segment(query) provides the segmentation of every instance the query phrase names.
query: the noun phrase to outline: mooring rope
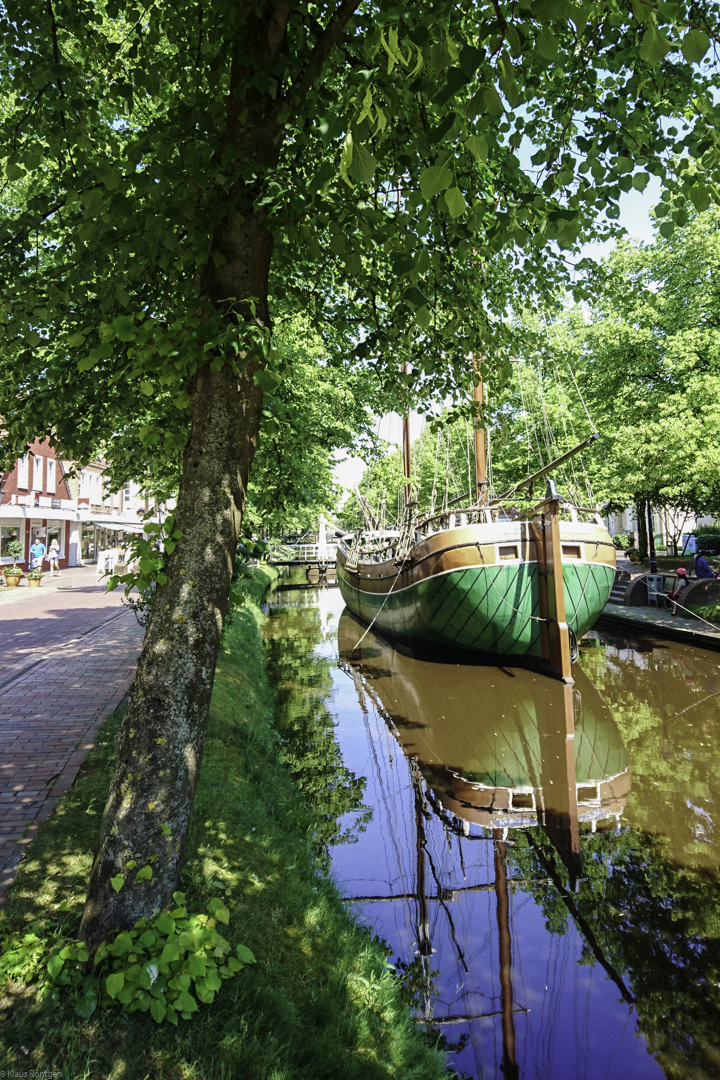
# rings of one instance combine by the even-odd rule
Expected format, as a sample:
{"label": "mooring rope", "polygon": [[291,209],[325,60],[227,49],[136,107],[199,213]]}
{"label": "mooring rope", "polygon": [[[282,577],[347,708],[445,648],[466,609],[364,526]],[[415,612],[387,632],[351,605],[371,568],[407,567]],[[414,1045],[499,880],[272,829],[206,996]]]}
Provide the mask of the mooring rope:
{"label": "mooring rope", "polygon": [[351,655],[360,645],[372,628],[380,613],[381,613],[401,574],[410,553],[406,554],[395,578],[379,609],[361,637],[347,655]]}
{"label": "mooring rope", "polygon": [[511,608],[512,611],[533,621],[540,622],[546,622],[551,621],[545,618],[529,614],[516,607],[497,590],[495,583],[499,574],[496,574],[494,578],[491,579],[491,587],[496,593],[502,603]]}

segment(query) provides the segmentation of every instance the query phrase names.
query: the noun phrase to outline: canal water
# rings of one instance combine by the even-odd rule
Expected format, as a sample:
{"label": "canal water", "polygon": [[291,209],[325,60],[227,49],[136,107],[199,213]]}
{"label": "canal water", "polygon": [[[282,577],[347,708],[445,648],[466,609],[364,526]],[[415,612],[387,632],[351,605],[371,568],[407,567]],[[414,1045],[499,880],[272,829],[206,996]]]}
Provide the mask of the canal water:
{"label": "canal water", "polygon": [[720,805],[720,655],[654,638],[598,629],[583,640],[573,688],[515,666],[488,667],[406,656],[349,615],[337,588],[278,590],[267,608],[265,641],[277,695],[285,757],[316,811],[318,858],[328,864],[350,908],[386,945],[421,1028],[446,1049],[460,1077],[559,1080],[720,1077]]}

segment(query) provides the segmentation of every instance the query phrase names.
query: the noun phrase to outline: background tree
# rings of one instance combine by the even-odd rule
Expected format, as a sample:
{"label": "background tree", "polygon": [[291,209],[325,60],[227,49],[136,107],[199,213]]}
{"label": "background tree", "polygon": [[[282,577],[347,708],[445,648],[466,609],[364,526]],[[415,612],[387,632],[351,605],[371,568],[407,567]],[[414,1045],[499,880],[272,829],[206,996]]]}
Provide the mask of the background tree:
{"label": "background tree", "polygon": [[594,476],[599,490],[617,504],[629,505],[648,491],[655,506],[674,505],[699,515],[720,513],[720,294],[716,283],[720,264],[720,217],[716,209],[683,217],[687,222],[668,238],[660,234],[651,246],[620,244],[607,262],[604,285],[590,311],[590,326],[585,339],[585,354],[578,377],[605,438],[605,448],[596,454]]}
{"label": "background tree", "polygon": [[[2,388],[8,457],[34,435],[51,430],[63,455],[82,460],[145,410],[144,400],[171,391],[174,408],[190,411],[191,433],[184,447],[175,539],[170,541],[122,734],[82,931],[93,946],[109,931],[168,903],[177,881],[203,744],[216,655],[266,391],[274,391],[270,302],[294,305],[345,340],[344,352],[384,373],[388,397],[425,393],[443,397],[468,384],[467,355],[485,349],[501,376],[512,338],[504,314],[522,298],[556,288],[579,237],[608,233],[621,191],[659,175],[676,213],[689,197],[699,207],[715,198],[718,156],[712,58],[703,59],[717,35],[718,3],[666,4],[537,0],[509,4],[443,0],[399,7],[391,0],[265,0],[253,5],[231,0],[136,6],[132,0],[8,0],[0,15],[4,211],[0,227],[0,278],[4,332]],[[525,136],[535,145],[535,177],[522,170],[517,152]],[[702,163],[695,174],[676,165],[681,147]],[[137,884],[130,863],[153,868],[152,882]],[[670,116],[683,125],[683,139],[663,121]],[[411,376],[398,374],[403,360],[413,364]]]}
{"label": "background tree", "polygon": [[307,325],[296,319],[277,326],[275,338],[282,360],[281,381],[274,391],[265,394],[258,451],[254,461],[244,524],[246,531],[266,529],[271,536],[289,535],[315,528],[321,512],[333,514],[342,491],[333,474],[337,451],[373,452],[375,438],[375,415],[382,407],[378,381],[371,369],[361,366],[342,366],[328,362],[334,355]]}

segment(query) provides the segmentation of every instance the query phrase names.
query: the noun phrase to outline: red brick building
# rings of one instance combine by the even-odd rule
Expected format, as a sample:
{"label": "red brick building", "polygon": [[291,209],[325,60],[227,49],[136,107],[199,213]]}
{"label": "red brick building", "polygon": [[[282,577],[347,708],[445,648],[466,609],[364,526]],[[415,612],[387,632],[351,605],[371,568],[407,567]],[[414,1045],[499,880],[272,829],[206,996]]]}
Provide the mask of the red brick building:
{"label": "red brick building", "polygon": [[15,462],[15,467],[0,478],[0,566],[11,565],[13,560],[6,551],[11,540],[19,540],[23,547],[23,554],[17,563],[27,570],[30,547],[38,536],[47,545],[55,537],[60,547],[60,568],[75,565],[79,562],[80,517],[77,500],[72,498],[61,462],[48,440],[35,440],[28,448],[26,455]]}

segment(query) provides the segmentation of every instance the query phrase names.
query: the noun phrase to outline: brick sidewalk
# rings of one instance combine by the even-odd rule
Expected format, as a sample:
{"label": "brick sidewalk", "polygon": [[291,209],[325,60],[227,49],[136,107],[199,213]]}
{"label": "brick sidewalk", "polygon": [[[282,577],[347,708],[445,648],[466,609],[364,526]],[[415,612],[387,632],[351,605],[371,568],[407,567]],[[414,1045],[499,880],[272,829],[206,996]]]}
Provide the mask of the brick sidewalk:
{"label": "brick sidewalk", "polygon": [[54,649],[76,643],[122,609],[123,590],[108,594],[96,574],[81,570],[65,573],[46,588],[45,583],[38,590],[26,588],[7,590],[10,595],[0,605],[0,690],[9,677],[13,677],[28,666],[46,658]]}
{"label": "brick sidewalk", "polygon": [[130,611],[123,610],[78,642],[21,673],[0,689],[0,904],[25,848],[34,835],[39,823],[47,817],[72,782],[102,720],[119,705],[131,684],[144,633]]}
{"label": "brick sidewalk", "polygon": [[45,571],[40,588],[36,589],[29,587],[27,583],[27,578],[23,578],[19,587],[7,587],[0,584],[0,604],[19,602],[39,597],[48,592],[80,586],[101,586],[104,590],[107,579],[98,573],[95,564],[79,567],[71,567],[53,576]]}

